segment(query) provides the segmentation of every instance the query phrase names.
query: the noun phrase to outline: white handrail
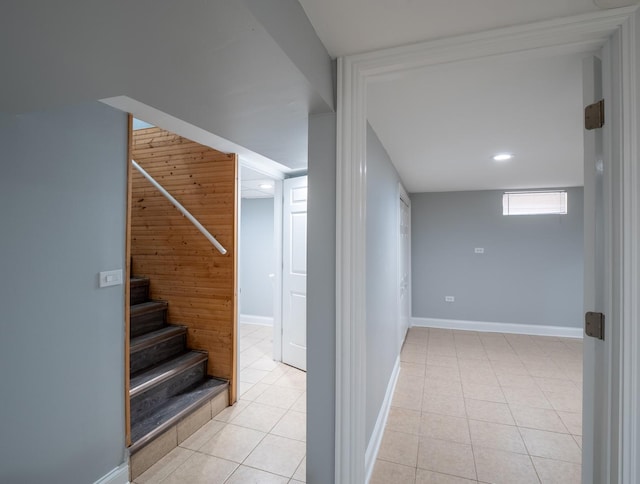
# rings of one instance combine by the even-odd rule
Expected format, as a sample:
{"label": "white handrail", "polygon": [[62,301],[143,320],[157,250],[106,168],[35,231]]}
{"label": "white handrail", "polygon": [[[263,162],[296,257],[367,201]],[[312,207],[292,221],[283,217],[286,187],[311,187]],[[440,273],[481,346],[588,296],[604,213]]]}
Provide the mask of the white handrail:
{"label": "white handrail", "polygon": [[207,239],[211,242],[222,255],[226,254],[227,250],[218,242],[214,236],[210,234],[204,226],[189,212],[164,188],[139,165],[135,160],[131,160],[133,166],[177,208]]}

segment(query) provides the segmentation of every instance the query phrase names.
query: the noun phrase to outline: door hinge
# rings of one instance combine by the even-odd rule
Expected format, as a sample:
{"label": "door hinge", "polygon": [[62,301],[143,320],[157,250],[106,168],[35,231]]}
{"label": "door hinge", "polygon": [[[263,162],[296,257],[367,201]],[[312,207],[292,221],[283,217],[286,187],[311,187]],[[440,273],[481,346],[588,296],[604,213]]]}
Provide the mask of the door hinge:
{"label": "door hinge", "polygon": [[605,316],[603,313],[595,312],[587,312],[585,315],[585,332],[587,336],[593,337],[604,341],[605,321]]}
{"label": "door hinge", "polygon": [[586,107],[584,115],[585,119],[585,128],[588,130],[598,129],[603,127],[604,123],[604,99],[601,100]]}

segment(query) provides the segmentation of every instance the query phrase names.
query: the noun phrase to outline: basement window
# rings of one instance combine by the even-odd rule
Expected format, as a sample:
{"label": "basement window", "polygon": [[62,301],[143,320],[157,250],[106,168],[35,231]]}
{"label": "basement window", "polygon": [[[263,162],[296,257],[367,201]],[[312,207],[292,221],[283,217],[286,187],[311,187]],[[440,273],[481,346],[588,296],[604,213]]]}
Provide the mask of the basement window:
{"label": "basement window", "polygon": [[567,192],[563,190],[557,190],[555,191],[530,191],[508,192],[504,193],[503,198],[503,215],[522,215],[545,214],[567,214]]}

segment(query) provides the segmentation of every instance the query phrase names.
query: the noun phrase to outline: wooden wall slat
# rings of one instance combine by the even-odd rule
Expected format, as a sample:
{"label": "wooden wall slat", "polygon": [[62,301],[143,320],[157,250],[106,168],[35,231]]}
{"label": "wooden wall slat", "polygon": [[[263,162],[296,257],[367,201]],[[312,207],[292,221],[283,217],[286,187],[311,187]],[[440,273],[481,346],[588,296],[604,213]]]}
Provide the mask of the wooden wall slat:
{"label": "wooden wall slat", "polygon": [[147,181],[134,169],[132,176],[132,199],[131,250],[133,261],[133,274],[151,277],[151,298],[168,300],[169,304],[169,322],[188,326],[188,344],[195,349],[205,350],[209,353],[208,374],[230,380],[230,399],[232,404],[236,397],[235,358],[237,305],[236,283],[237,249],[237,157],[233,154],[222,153],[158,128],[133,131],[132,157],[206,227],[228,251],[228,255],[222,256],[191,223],[185,218]]}
{"label": "wooden wall slat", "polygon": [[[192,144],[169,143],[157,144],[152,143],[145,146],[144,144],[140,144],[135,155],[139,157],[143,155],[156,154],[167,154],[171,153],[180,154],[196,154],[201,153],[198,148]],[[218,156],[221,158],[232,159],[227,156]]]}

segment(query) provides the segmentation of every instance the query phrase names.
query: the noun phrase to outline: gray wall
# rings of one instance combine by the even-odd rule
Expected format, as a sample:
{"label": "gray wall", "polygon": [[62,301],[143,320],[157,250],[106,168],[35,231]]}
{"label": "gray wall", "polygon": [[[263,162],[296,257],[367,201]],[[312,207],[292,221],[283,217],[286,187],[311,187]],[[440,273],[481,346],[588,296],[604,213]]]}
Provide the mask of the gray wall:
{"label": "gray wall", "polygon": [[[480,191],[412,194],[412,317],[576,327],[582,326],[583,289],[583,188],[568,188],[568,215],[502,216],[502,191]],[[455,296],[455,303],[445,303],[445,296]],[[474,248],[484,248],[485,254],[474,254]]]}
{"label": "gray wall", "polygon": [[372,128],[368,125],[367,134],[367,210],[366,227],[366,350],[367,368],[366,391],[366,438],[368,442],[372,434],[398,353],[398,318],[399,314],[397,298],[399,210],[399,177],[387,153]]}
{"label": "gray wall", "polygon": [[95,102],[75,107],[2,119],[0,126],[0,143],[2,150],[0,185],[0,225],[2,229],[0,240],[0,305],[1,309],[0,366],[3,370],[0,403],[0,482],[91,484],[124,461],[124,285],[98,289],[98,271],[124,268],[126,188],[127,119],[125,114]]}
{"label": "gray wall", "polygon": [[305,168],[308,114],[331,111],[334,107],[329,96],[334,79],[330,58],[299,6],[293,7],[291,0],[267,0],[268,8],[255,2],[218,0],[177,2],[169,0],[114,0],[107,2],[88,2],[80,0],[59,0],[54,4],[48,0],[4,0],[0,17],[0,65],[13,66],[3,72],[3,88],[0,92],[0,110],[15,114],[116,96],[127,96],[293,168]]}
{"label": "gray wall", "polygon": [[240,303],[240,314],[268,317],[273,317],[274,285],[274,279],[269,277],[275,270],[274,227],[274,198],[264,198],[248,199],[244,198],[241,203],[240,262],[240,286],[241,290]]}
{"label": "gray wall", "polygon": [[328,55],[327,51],[317,35],[314,28],[298,0],[244,0],[244,2],[266,30],[305,76],[313,81],[319,96],[331,110],[335,107],[335,90],[336,78],[334,74],[334,63]]}
{"label": "gray wall", "polygon": [[307,482],[311,484],[330,483],[334,481],[335,467],[335,440],[336,304],[336,273],[335,269],[336,247],[336,114],[330,114],[309,116],[309,155],[308,178],[309,182],[307,252],[307,343],[307,436]]}

